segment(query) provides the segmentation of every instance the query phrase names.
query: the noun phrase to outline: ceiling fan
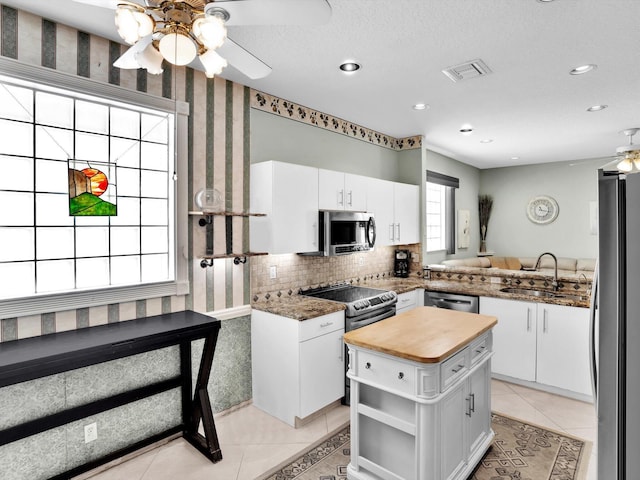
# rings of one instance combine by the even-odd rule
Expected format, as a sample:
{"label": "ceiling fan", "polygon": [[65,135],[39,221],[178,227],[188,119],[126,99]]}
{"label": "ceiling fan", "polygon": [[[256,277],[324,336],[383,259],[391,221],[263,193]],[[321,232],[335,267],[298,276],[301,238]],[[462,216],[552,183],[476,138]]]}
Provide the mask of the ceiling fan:
{"label": "ceiling fan", "polygon": [[640,128],[632,128],[626,129],[620,132],[627,136],[629,140],[627,145],[620,146],[616,150],[616,155],[609,158],[613,158],[613,160],[602,167],[600,167],[608,171],[612,170],[616,170],[623,173],[633,173],[640,172],[640,145],[634,144],[633,141],[633,136],[640,131]]}
{"label": "ceiling fan", "polygon": [[77,2],[115,10],[115,21],[120,37],[131,46],[113,65],[117,67],[128,69],[146,68],[152,74],[161,74],[163,59],[177,65],[202,66],[208,78],[218,74],[229,64],[251,79],[263,78],[271,73],[271,68],[261,60],[227,37],[226,26],[253,25],[317,25],[327,23],[331,15],[331,8],[326,0],[140,0],[136,2],[127,0],[73,0]]}

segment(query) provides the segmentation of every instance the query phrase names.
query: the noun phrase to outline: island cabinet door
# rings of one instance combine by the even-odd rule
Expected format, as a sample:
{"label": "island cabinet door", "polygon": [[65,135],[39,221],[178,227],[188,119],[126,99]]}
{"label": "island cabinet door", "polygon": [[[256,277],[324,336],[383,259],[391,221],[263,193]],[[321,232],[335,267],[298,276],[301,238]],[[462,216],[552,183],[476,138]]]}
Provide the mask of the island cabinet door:
{"label": "island cabinet door", "polygon": [[466,417],[464,414],[467,404],[467,382],[461,382],[454,388],[446,393],[444,398],[441,401],[441,440],[440,444],[441,472],[440,478],[444,480],[456,478],[460,470],[465,466],[467,457],[467,442],[465,437],[466,427]]}
{"label": "island cabinet door", "polygon": [[490,362],[487,361],[470,376],[469,383],[469,392],[466,400],[467,402],[465,415],[467,416],[469,423],[469,447],[467,455],[472,456],[488,437],[491,429],[490,394],[489,389],[490,381]]}
{"label": "island cabinet door", "polygon": [[537,312],[535,303],[486,297],[480,297],[480,314],[496,316],[499,321],[493,330],[493,344],[494,356],[492,360],[492,372],[524,380],[535,381],[536,377],[536,316]]}

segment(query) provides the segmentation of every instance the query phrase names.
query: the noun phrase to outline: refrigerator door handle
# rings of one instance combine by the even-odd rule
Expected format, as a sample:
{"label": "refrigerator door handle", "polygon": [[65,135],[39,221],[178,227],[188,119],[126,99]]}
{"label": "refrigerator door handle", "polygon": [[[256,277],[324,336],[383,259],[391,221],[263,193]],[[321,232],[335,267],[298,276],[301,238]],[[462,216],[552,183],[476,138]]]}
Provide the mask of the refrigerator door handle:
{"label": "refrigerator door handle", "polygon": [[593,394],[594,404],[597,405],[597,393],[598,381],[597,362],[596,339],[596,332],[597,324],[596,319],[598,295],[598,261],[596,259],[590,297],[590,314],[589,337],[589,345],[590,365],[591,381]]}

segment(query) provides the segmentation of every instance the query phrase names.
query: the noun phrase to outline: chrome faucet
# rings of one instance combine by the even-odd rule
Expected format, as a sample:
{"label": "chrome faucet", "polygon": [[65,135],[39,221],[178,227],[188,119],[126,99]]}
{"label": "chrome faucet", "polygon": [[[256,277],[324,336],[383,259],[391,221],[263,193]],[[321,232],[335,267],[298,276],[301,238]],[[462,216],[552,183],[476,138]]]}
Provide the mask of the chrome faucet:
{"label": "chrome faucet", "polygon": [[584,278],[585,282],[587,294],[589,291],[591,286],[587,277],[586,274],[582,273],[581,273],[578,278],[578,281],[580,285],[582,282],[582,278]]}
{"label": "chrome faucet", "polygon": [[552,257],[554,261],[554,278],[552,284],[553,290],[556,291],[558,290],[558,264],[556,256],[550,252],[543,252],[538,258],[535,265],[534,269],[537,271],[539,267],[541,259],[544,255],[548,255]]}

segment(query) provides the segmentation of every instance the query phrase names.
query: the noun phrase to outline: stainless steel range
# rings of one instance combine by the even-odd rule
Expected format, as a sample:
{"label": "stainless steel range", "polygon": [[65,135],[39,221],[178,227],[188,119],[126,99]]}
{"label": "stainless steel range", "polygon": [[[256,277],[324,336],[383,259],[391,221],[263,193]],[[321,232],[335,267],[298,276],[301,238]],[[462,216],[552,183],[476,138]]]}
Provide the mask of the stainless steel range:
{"label": "stainless steel range", "polygon": [[[346,282],[326,287],[304,290],[298,292],[303,295],[338,302],[346,304],[345,319],[345,331],[350,331],[396,315],[397,292],[351,285]],[[345,396],[342,403],[349,405],[350,391],[349,380],[346,376],[346,371],[349,363],[345,362]],[[347,349],[345,345],[345,358],[348,358]]]}

